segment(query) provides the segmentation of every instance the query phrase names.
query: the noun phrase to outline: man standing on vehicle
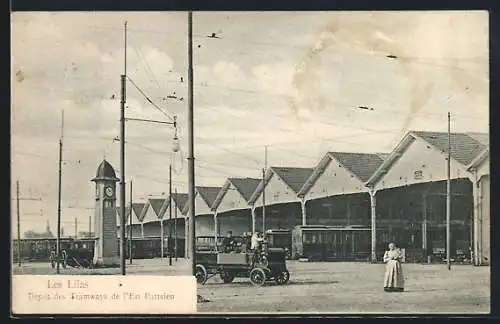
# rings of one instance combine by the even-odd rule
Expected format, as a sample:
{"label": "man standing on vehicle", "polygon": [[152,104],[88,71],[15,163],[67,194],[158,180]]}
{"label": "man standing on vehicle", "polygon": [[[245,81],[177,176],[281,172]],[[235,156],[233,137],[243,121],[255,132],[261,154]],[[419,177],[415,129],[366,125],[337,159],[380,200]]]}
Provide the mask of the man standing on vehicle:
{"label": "man standing on vehicle", "polygon": [[260,233],[258,232],[254,232],[251,239],[251,249],[253,253],[253,262],[255,263],[259,260],[261,251],[261,246],[264,239]]}
{"label": "man standing on vehicle", "polygon": [[235,244],[234,239],[232,236],[232,231],[228,231],[227,234],[228,235],[224,238],[222,243],[224,252],[227,253],[229,253],[233,251],[234,247]]}

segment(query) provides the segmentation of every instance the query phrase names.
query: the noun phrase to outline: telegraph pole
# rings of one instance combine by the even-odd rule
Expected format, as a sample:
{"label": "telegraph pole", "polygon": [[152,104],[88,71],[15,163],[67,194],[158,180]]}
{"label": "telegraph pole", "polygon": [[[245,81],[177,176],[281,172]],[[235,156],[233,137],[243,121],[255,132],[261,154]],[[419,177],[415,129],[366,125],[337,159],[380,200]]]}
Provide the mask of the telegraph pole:
{"label": "telegraph pole", "polygon": [[190,227],[189,236],[190,246],[191,272],[194,277],[196,273],[196,262],[195,255],[196,245],[195,222],[195,183],[194,160],[194,140],[193,95],[193,57],[192,12],[189,10],[188,17],[188,159],[188,178],[189,190],[188,194],[189,204],[189,229]]}
{"label": "telegraph pole", "polygon": [[[168,242],[167,247],[168,245],[169,259],[169,266],[173,265],[172,264],[172,242],[171,244],[172,238],[172,197],[172,166],[170,163],[169,168],[169,195],[170,199],[169,204],[169,229]],[[163,241],[163,232],[162,234],[162,243]]]}
{"label": "telegraph pole", "polygon": [[[133,191],[133,182],[134,181],[130,180],[130,199],[129,218],[129,262],[131,265],[133,261],[132,250],[132,233],[133,235],[132,228],[132,211]],[[125,217],[124,223],[127,223],[125,222],[126,218]]]}
{"label": "telegraph pole", "polygon": [[77,239],[77,217],[75,217],[75,239]]}
{"label": "telegraph pole", "polygon": [[450,112],[448,112],[448,138],[447,161],[447,182],[446,205],[446,242],[447,264],[448,270],[451,270],[451,261],[450,259],[451,255],[450,251],[451,247],[451,228],[450,230],[451,222],[451,183],[450,179],[451,159],[451,149],[450,116]]}
{"label": "telegraph pole", "polygon": [[17,214],[17,234],[18,240],[17,244],[18,254],[18,266],[21,267],[22,258],[21,257],[21,242],[20,223],[20,207],[19,188],[19,180],[17,180],[16,185],[16,194]]}
{"label": "telegraph pole", "polygon": [[92,221],[92,216],[89,216],[89,220],[88,233],[88,238],[91,238],[92,236],[92,225],[91,227]]}
{"label": "telegraph pole", "polygon": [[262,190],[262,205],[263,203],[262,210],[262,233],[265,233],[266,225],[266,210],[265,203],[266,205],[265,196],[265,186],[266,188],[265,181],[265,174],[267,167],[267,146],[265,146],[265,164],[263,169],[262,170],[262,182],[263,186]]}
{"label": "telegraph pole", "polygon": [[22,263],[21,248],[21,238],[20,219],[20,201],[23,200],[32,200],[39,201],[43,200],[41,198],[25,197],[20,197],[20,189],[19,180],[17,180],[16,183],[16,196],[15,201],[16,199],[17,217],[17,242],[18,262],[18,266],[20,267]]}
{"label": "telegraph pole", "polygon": [[126,223],[125,208],[126,201],[125,196],[125,114],[126,92],[127,59],[127,23],[125,20],[124,27],[124,74],[121,75],[121,90],[120,113],[120,185],[120,207],[121,211],[120,242],[120,260],[121,274],[126,275],[125,253],[126,249],[125,230]]}
{"label": "telegraph pole", "polygon": [[[174,242],[175,258],[176,262],[178,260],[177,249],[177,225],[177,208],[175,209],[174,220]],[[177,197],[177,187],[175,190],[175,194]]]}
{"label": "telegraph pole", "polygon": [[58,184],[58,198],[57,221],[57,237],[56,246],[57,260],[56,273],[59,274],[60,272],[60,264],[61,248],[60,244],[61,234],[61,205],[62,183],[62,157],[63,147],[64,125],[64,110],[62,111],[61,126],[61,135],[59,141],[59,161]]}

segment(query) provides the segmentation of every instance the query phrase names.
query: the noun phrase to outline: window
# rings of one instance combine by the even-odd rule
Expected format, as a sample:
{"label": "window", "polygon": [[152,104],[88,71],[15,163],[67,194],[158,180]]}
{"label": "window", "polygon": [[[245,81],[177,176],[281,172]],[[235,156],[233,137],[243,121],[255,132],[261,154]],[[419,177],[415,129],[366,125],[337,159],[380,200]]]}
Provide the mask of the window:
{"label": "window", "polygon": [[415,180],[419,180],[423,178],[423,171],[421,170],[416,170],[418,171],[414,171],[414,178]]}
{"label": "window", "polygon": [[107,200],[105,200],[104,203],[104,207],[106,208],[110,208],[114,207],[113,201]]}

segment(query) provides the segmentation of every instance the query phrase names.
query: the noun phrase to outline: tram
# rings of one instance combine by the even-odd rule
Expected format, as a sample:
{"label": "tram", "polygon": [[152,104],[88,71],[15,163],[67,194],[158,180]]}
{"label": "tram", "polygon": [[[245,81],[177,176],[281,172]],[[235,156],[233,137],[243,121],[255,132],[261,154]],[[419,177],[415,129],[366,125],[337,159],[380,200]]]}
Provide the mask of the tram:
{"label": "tram", "polygon": [[[56,250],[57,238],[33,238],[31,239],[21,239],[20,246],[20,256],[22,260],[31,262],[44,261],[50,261],[51,255]],[[160,237],[152,237],[148,238],[132,238],[132,257],[135,259],[141,259],[161,257],[161,241]],[[69,250],[77,241],[83,248],[87,249],[93,254],[95,243],[95,238],[89,238],[75,239],[73,238],[60,238],[60,250]],[[185,238],[171,238],[170,241],[171,250],[176,257],[184,257],[184,252]],[[18,240],[14,238],[12,246],[13,258],[14,262],[18,262]],[[169,240],[165,237],[164,256],[168,256],[169,246]],[[130,244],[130,240],[126,239],[126,258],[129,258]],[[118,238],[117,250],[119,254],[120,247]]]}
{"label": "tram", "polygon": [[370,228],[354,226],[338,227],[334,226],[312,225],[306,225],[304,226],[296,226],[292,231],[292,251],[291,255],[292,259],[306,259],[310,261],[364,261],[369,260],[371,245],[371,233]]}

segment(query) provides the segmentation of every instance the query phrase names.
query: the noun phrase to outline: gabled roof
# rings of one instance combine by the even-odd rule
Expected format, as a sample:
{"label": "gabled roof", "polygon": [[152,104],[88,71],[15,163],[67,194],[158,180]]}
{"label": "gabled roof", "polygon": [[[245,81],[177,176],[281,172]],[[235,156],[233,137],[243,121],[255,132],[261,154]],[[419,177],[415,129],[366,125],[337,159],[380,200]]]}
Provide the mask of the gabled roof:
{"label": "gabled roof", "polygon": [[483,133],[471,132],[465,133],[468,135],[472,138],[486,146],[489,147],[489,134]]}
{"label": "gabled roof", "polygon": [[[211,210],[213,203],[217,197],[218,194],[221,189],[221,187],[195,187],[196,191],[195,194],[200,195],[200,196],[205,202],[209,207]],[[187,213],[189,210],[189,204],[187,199],[182,209],[182,213],[188,214]]]}
{"label": "gabled roof", "polygon": [[220,190],[216,198],[211,206],[212,210],[216,209],[219,205],[229,189],[232,184],[241,196],[248,202],[252,194],[255,190],[259,184],[261,180],[254,178],[228,178],[223,186]]}
{"label": "gabled roof", "polygon": [[285,184],[289,186],[295,193],[298,193],[304,184],[311,175],[315,169],[311,168],[285,167],[270,167],[266,172],[264,178],[264,182],[260,180],[259,184],[253,193],[248,203],[253,203],[258,197],[262,191],[264,187],[269,181],[274,174],[281,178]]}
{"label": "gabled roof", "polygon": [[316,182],[326,169],[332,160],[334,159],[363,183],[369,179],[369,178],[383,162],[386,157],[390,154],[386,153],[364,153],[342,152],[328,152],[320,161],[297,194],[300,196],[304,196],[308,191]]}
{"label": "gabled roof", "polygon": [[152,208],[154,213],[158,219],[159,220],[161,215],[160,214],[161,208],[163,204],[166,199],[162,198],[152,198],[147,200],[147,202],[142,210],[141,214],[139,218],[142,220],[144,220],[146,216],[149,209],[150,208]]}
{"label": "gabled roof", "polygon": [[370,177],[384,161],[380,154],[360,153],[336,152],[328,152],[333,157],[344,167],[354,174],[357,178],[363,182],[367,181]]}
{"label": "gabled roof", "polygon": [[[453,159],[461,163],[462,165],[467,166],[481,153],[490,146],[485,142],[489,142],[487,134],[477,133],[472,133],[473,135],[465,133],[451,133],[450,136],[451,149],[450,153]],[[435,132],[413,131],[411,133],[419,137],[436,148],[437,149],[442,152],[447,152],[448,148],[448,134],[445,132]]]}
{"label": "gabled roof", "polygon": [[138,219],[138,220],[142,222],[142,218],[144,217],[143,212],[144,208],[146,204],[144,203],[132,203],[132,209],[134,213]]}
{"label": "gabled roof", "polygon": [[261,179],[249,178],[230,178],[229,180],[239,192],[245,199],[248,203],[253,193],[261,181]]}
{"label": "gabled roof", "polygon": [[306,168],[276,167],[272,167],[272,170],[288,185],[297,193],[298,193],[303,185],[312,173],[314,168]]}
{"label": "gabled roof", "polygon": [[150,205],[153,209],[153,210],[156,214],[156,215],[160,216],[161,207],[162,207],[166,200],[165,198],[151,198],[153,199],[148,199],[149,206]]}
{"label": "gabled roof", "polygon": [[207,205],[211,207],[217,197],[218,194],[221,189],[221,187],[198,187],[196,188],[198,193],[203,199],[207,204]]}
{"label": "gabled roof", "polygon": [[[396,161],[415,139],[419,138],[427,143],[436,150],[442,153],[446,153],[448,149],[448,133],[444,132],[409,131],[398,144],[390,154],[366,182],[365,185],[369,186],[374,184],[382,175],[386,173],[392,164]],[[464,133],[450,133],[450,140],[451,148],[450,153],[451,157],[467,169],[479,155],[484,154],[485,150],[488,150],[487,139],[488,134],[480,133],[474,133],[470,134]]]}
{"label": "gabled roof", "polygon": [[179,211],[183,212],[183,209],[188,200],[188,194],[186,193],[172,193],[172,199]]}

